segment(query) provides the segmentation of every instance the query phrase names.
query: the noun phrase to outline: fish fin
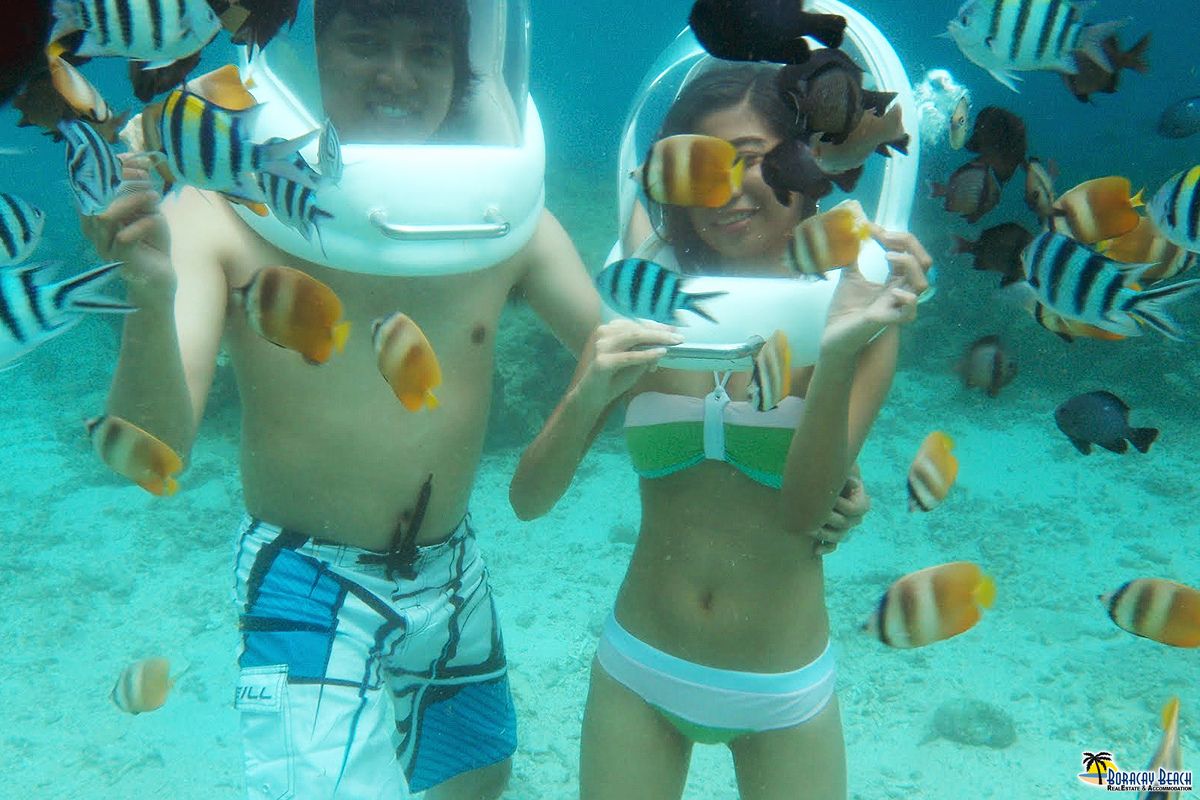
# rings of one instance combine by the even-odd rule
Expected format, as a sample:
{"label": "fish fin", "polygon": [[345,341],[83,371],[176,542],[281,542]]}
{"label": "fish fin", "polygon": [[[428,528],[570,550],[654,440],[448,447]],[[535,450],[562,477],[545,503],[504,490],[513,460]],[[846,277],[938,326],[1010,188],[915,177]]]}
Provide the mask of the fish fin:
{"label": "fish fin", "polygon": [[904,155],[908,155],[908,147],[911,140],[907,133],[902,136],[894,140],[882,143],[874,151],[888,158],[891,154],[887,151],[890,148]]}
{"label": "fish fin", "polygon": [[1140,453],[1147,453],[1151,445],[1157,438],[1159,434],[1159,429],[1153,428],[1132,428],[1128,433],[1129,440]]}
{"label": "fish fin", "polygon": [[882,117],[886,112],[888,108],[897,95],[897,92],[883,92],[867,90],[863,90],[862,95],[862,103],[864,110],[871,110],[875,112],[876,116]]}
{"label": "fish fin", "polygon": [[1016,85],[1016,81],[1021,81],[1024,79],[1011,71],[1000,68],[992,68],[987,71],[1000,83],[1015,93],[1021,93]]}
{"label": "fish fin", "polygon": [[1073,74],[1078,74],[1077,58],[1074,53],[1080,50],[1107,73],[1115,73],[1116,69],[1105,51],[1103,44],[1106,39],[1114,35],[1128,24],[1128,19],[1102,23],[1085,25],[1081,31],[1074,49],[1065,59],[1067,65],[1071,67],[1069,71]]}
{"label": "fish fin", "polygon": [[1120,454],[1127,452],[1128,448],[1128,442],[1123,438],[1115,441],[1107,443],[1103,442],[1096,442],[1103,448],[1112,452]]}
{"label": "fish fin", "polygon": [[688,293],[683,303],[682,308],[690,311],[710,322],[717,324],[717,320],[709,314],[699,305],[700,301],[714,298],[727,294],[725,290],[699,293]]}
{"label": "fish fin", "polygon": [[175,478],[168,476],[163,480],[163,493],[167,496],[172,496],[178,492],[179,484]]}
{"label": "fish fin", "polygon": [[162,69],[168,67],[176,63],[176,59],[164,59],[155,61],[143,62],[141,68],[142,72]]}
{"label": "fish fin", "polygon": [[1088,455],[1092,453],[1092,444],[1085,440],[1074,437],[1068,436],[1068,438],[1075,447],[1081,454]]}
{"label": "fish fin", "polygon": [[81,298],[69,300],[69,309],[85,313],[118,313],[125,314],[137,311],[140,307],[113,299],[102,297]]}
{"label": "fish fin", "polygon": [[1130,198],[1130,206],[1134,208],[1145,206],[1144,197],[1145,189],[1141,188],[1134,196]]}
{"label": "fish fin", "polygon": [[[970,254],[974,252],[977,243],[969,240],[961,236],[956,235],[953,237],[955,241],[951,249],[951,254]],[[977,261],[973,267],[977,270],[986,270],[986,267],[981,266]]]}
{"label": "fish fin", "polygon": [[844,192],[851,192],[856,188],[857,184],[863,173],[864,167],[860,165],[859,167],[841,173],[833,174],[826,173],[830,180]]}

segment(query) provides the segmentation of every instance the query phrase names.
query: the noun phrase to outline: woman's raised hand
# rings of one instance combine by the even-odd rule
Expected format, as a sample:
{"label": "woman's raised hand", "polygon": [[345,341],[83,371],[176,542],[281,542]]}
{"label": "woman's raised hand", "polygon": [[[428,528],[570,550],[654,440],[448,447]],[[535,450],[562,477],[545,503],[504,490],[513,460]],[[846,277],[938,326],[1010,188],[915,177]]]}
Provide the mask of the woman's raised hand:
{"label": "woman's raised hand", "polygon": [[576,387],[581,396],[597,407],[604,407],[633,387],[635,383],[665,355],[667,346],[681,343],[684,339],[672,327],[654,322],[619,318],[600,325],[594,332],[582,366],[583,371]]}

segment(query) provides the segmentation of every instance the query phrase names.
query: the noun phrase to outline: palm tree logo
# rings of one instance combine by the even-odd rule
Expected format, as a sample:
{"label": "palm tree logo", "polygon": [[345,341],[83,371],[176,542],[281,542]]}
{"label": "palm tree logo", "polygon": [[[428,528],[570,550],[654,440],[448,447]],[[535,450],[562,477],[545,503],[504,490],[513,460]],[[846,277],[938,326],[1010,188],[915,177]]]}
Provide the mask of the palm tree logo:
{"label": "palm tree logo", "polygon": [[1085,782],[1103,786],[1105,773],[1115,768],[1112,755],[1109,751],[1089,752],[1084,751],[1082,762],[1084,772],[1078,777]]}

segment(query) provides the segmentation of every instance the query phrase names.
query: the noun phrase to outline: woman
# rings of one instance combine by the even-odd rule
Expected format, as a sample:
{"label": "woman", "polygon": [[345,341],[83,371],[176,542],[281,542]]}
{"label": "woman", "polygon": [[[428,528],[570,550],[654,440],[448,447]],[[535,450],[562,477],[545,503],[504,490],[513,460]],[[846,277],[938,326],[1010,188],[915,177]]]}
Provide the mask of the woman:
{"label": "woman", "polygon": [[[509,491],[514,510],[526,520],[547,512],[564,492],[583,454],[616,400],[626,397],[631,458],[641,474],[641,533],[612,614],[605,627],[593,667],[582,736],[581,791],[584,800],[681,797],[693,742],[726,742],[732,752],[741,796],[747,800],[845,797],[845,759],[824,599],[821,557],[842,535],[824,522],[849,506],[838,498],[892,380],[898,343],[896,326],[912,320],[931,260],[912,235],[874,231],[889,252],[893,276],[886,287],[871,283],[848,267],[832,301],[817,366],[793,374],[794,393],[771,412],[754,412],[746,402],[747,374],[727,375],[722,388],[732,398],[723,420],[731,432],[743,414],[759,414],[760,455],[776,444],[776,462],[751,470],[713,459],[677,469],[670,463],[670,444],[656,433],[662,422],[694,421],[695,436],[701,437],[704,404],[723,394],[709,373],[650,369],[680,337],[669,327],[618,319],[597,328],[565,396],[521,461]],[[746,165],[743,186],[722,209],[667,209],[664,232],[684,270],[787,275],[784,257],[793,228],[815,205],[796,194],[783,206],[761,179],[761,158],[785,136],[791,118],[774,88],[774,66],[728,65],[708,70],[685,87],[667,117],[662,134],[699,133],[733,141]]]}

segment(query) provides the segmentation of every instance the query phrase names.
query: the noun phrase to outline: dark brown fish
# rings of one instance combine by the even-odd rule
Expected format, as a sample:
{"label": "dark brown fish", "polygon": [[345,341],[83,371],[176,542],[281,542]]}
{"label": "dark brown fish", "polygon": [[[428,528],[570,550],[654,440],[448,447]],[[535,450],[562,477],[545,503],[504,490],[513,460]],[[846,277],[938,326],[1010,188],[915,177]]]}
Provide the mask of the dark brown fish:
{"label": "dark brown fish", "polygon": [[862,87],[863,69],[847,55],[838,49],[827,48],[816,52],[806,63],[784,67],[778,74],[777,85],[784,98],[792,104],[796,111],[796,132],[807,140],[814,133],[820,133],[823,141],[841,145],[856,128],[867,109],[882,116],[896,94],[866,91]]}
{"label": "dark brown fish", "polygon": [[978,388],[984,389],[989,397],[997,397],[1000,390],[1014,379],[1017,371],[1016,362],[1010,357],[997,335],[988,335],[978,339],[969,346],[957,367],[967,389]]}
{"label": "dark brown fish", "polygon": [[763,181],[770,187],[781,204],[791,206],[791,192],[797,192],[815,201],[832,193],[832,178],[821,170],[808,147],[799,139],[785,139],[764,156],[760,166]]}
{"label": "dark brown fish", "polygon": [[224,27],[231,30],[231,37],[235,44],[248,45],[253,49],[260,49],[266,46],[286,24],[289,28],[296,22],[299,0],[209,0],[210,5],[221,20]]}
{"label": "dark brown fish", "polygon": [[144,103],[150,103],[157,96],[181,85],[200,61],[203,51],[198,51],[194,54],[176,61],[159,69],[147,70],[143,68],[146,62],[133,60],[129,62],[129,77],[135,96]]}
{"label": "dark brown fish", "polygon": [[931,183],[933,198],[945,197],[944,207],[947,211],[960,214],[970,223],[974,223],[996,206],[999,200],[1001,187],[988,164],[981,159],[977,159],[962,166],[952,174],[947,184]]}
{"label": "dark brown fish", "polygon": [[1081,102],[1088,103],[1092,93],[1116,93],[1120,71],[1125,68],[1144,74],[1148,72],[1149,66],[1146,55],[1150,42],[1150,34],[1148,33],[1127,51],[1122,51],[1116,33],[1103,40],[1102,48],[1111,65],[1111,69],[1097,63],[1086,50],[1078,50],[1073,53],[1079,72],[1074,75],[1061,73],[1064,82],[1071,93]]}
{"label": "dark brown fish", "polygon": [[1033,239],[1033,234],[1016,222],[1006,222],[984,230],[977,241],[971,241],[958,236],[954,252],[971,254],[974,258],[974,269],[979,270],[988,270],[1000,273],[1002,287],[1024,280],[1024,269],[1021,258],[1021,253]]}
{"label": "dark brown fish", "polygon": [[976,154],[995,171],[996,177],[1001,183],[1007,182],[1026,158],[1027,144],[1026,128],[1022,119],[1011,111],[995,106],[989,106],[978,112],[971,135],[965,147]]}
{"label": "dark brown fish", "polygon": [[0,26],[0,105],[7,103],[14,97],[27,80],[46,68],[44,51],[52,24],[50,0],[7,0],[4,5],[4,24]]}
{"label": "dark brown fish", "polygon": [[803,10],[803,0],[696,0],[689,16],[689,23],[697,39],[709,54],[722,59],[736,61],[766,61],[784,64],[798,64],[810,59],[810,48],[803,36],[811,36],[831,48],[841,47],[846,25],[845,17],[838,15],[808,13]]}

